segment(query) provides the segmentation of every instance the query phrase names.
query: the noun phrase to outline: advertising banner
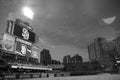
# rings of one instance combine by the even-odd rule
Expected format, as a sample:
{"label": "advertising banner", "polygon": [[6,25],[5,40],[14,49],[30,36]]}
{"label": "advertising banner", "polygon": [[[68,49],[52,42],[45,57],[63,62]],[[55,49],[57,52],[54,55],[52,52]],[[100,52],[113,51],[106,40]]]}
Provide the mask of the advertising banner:
{"label": "advertising banner", "polygon": [[16,42],[15,50],[15,54],[16,53],[20,55],[30,57],[31,55],[32,50],[31,52],[31,46],[25,44],[20,42]]}
{"label": "advertising banner", "polygon": [[32,46],[32,52],[31,57],[35,58],[40,59],[40,51],[38,46]]}
{"label": "advertising banner", "polygon": [[32,46],[32,43],[29,42],[19,38],[16,38],[16,41],[19,42],[20,42],[27,45]]}
{"label": "advertising banner", "polygon": [[14,47],[15,39],[14,37],[6,33],[4,33],[3,36],[2,44],[2,48],[7,51],[14,51]]}

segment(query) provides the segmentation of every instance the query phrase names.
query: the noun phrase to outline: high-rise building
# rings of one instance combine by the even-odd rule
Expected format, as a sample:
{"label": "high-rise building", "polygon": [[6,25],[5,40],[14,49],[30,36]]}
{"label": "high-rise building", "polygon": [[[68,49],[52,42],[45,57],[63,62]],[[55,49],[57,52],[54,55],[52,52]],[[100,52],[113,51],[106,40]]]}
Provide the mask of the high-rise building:
{"label": "high-rise building", "polygon": [[105,39],[103,38],[99,38],[101,37],[97,38],[94,40],[95,47],[96,57],[97,61],[102,61],[103,59],[103,55],[101,54],[105,54],[103,52],[103,44],[105,43]]}
{"label": "high-rise building", "polygon": [[100,61],[102,60],[103,48],[102,49],[104,42],[105,44],[105,39],[103,38],[96,38],[92,44],[88,46],[89,59],[91,60],[95,60]]}
{"label": "high-rise building", "polygon": [[43,65],[50,65],[51,63],[51,56],[49,52],[49,50],[45,49],[44,48],[41,52],[40,59],[40,63]]}
{"label": "high-rise building", "polygon": [[64,56],[63,60],[64,66],[64,70],[67,71],[75,71],[73,72],[81,71],[82,67],[81,69],[81,66],[83,62],[81,55],[80,57],[79,54],[75,54],[74,56],[70,57],[70,55]]}
{"label": "high-rise building", "polygon": [[66,55],[65,57],[64,55],[63,62],[65,64],[72,62],[70,61],[71,57],[70,55]]}
{"label": "high-rise building", "polygon": [[81,56],[78,55],[80,54],[76,54],[72,57],[69,55],[64,56],[63,61],[64,64],[71,64],[82,63],[83,60]]}
{"label": "high-rise building", "polygon": [[95,45],[93,42],[92,45],[91,43],[88,47],[89,57],[90,60],[95,60],[97,56],[96,57]]}
{"label": "high-rise building", "polygon": [[57,60],[52,59],[51,64],[56,64],[54,65],[61,64],[61,62]]}
{"label": "high-rise building", "polygon": [[114,45],[115,50],[116,48],[116,53],[115,54],[116,56],[120,56],[120,37],[117,37],[117,38],[111,41]]}
{"label": "high-rise building", "polygon": [[118,60],[116,60],[120,58],[120,36],[116,38],[110,41],[111,40],[107,40],[103,38],[96,38],[92,44],[88,46],[89,59],[92,61],[93,60],[94,60],[98,61],[101,65],[105,65],[105,67],[109,68],[113,68]]}
{"label": "high-rise building", "polygon": [[82,61],[83,61],[81,56],[78,55],[80,54],[76,54],[72,57],[71,58],[72,63],[82,63]]}
{"label": "high-rise building", "polygon": [[113,42],[108,42],[106,39],[102,38],[96,38],[92,44],[88,46],[88,50],[89,56],[90,61],[94,60],[98,61],[101,65],[106,65],[106,67],[109,67],[113,65],[114,63],[114,51],[115,53],[114,49],[115,50],[113,46],[114,46]]}

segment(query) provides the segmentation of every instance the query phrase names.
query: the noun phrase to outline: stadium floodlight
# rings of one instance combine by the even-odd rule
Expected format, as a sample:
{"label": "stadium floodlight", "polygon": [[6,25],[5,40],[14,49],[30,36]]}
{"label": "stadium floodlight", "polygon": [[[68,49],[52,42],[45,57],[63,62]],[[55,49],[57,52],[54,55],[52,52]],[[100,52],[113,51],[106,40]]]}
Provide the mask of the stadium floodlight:
{"label": "stadium floodlight", "polygon": [[34,15],[33,11],[28,7],[24,7],[23,10],[24,17],[25,16],[29,18],[29,19],[33,19],[33,15]]}

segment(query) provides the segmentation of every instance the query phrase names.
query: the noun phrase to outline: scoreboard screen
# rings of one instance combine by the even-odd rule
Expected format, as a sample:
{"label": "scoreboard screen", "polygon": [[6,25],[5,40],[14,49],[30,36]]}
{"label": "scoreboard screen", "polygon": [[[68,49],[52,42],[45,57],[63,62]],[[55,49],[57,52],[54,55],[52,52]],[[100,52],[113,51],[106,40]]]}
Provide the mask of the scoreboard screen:
{"label": "scoreboard screen", "polygon": [[15,23],[14,27],[13,34],[14,35],[22,39],[29,41],[33,43],[35,43],[35,33],[24,27],[22,27],[22,26]]}
{"label": "scoreboard screen", "polygon": [[31,46],[24,44],[20,42],[16,42],[16,44],[15,53],[19,53],[17,54],[24,56],[31,57],[31,51],[32,53],[31,48]]}

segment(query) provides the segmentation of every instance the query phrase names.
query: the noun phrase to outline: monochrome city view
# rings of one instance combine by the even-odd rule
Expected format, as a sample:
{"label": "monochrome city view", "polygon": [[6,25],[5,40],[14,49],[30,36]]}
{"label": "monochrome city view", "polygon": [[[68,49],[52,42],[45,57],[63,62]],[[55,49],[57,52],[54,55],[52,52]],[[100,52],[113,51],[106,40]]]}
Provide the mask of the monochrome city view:
{"label": "monochrome city view", "polygon": [[75,80],[120,80],[120,22],[120,0],[0,0],[0,80],[40,80]]}

